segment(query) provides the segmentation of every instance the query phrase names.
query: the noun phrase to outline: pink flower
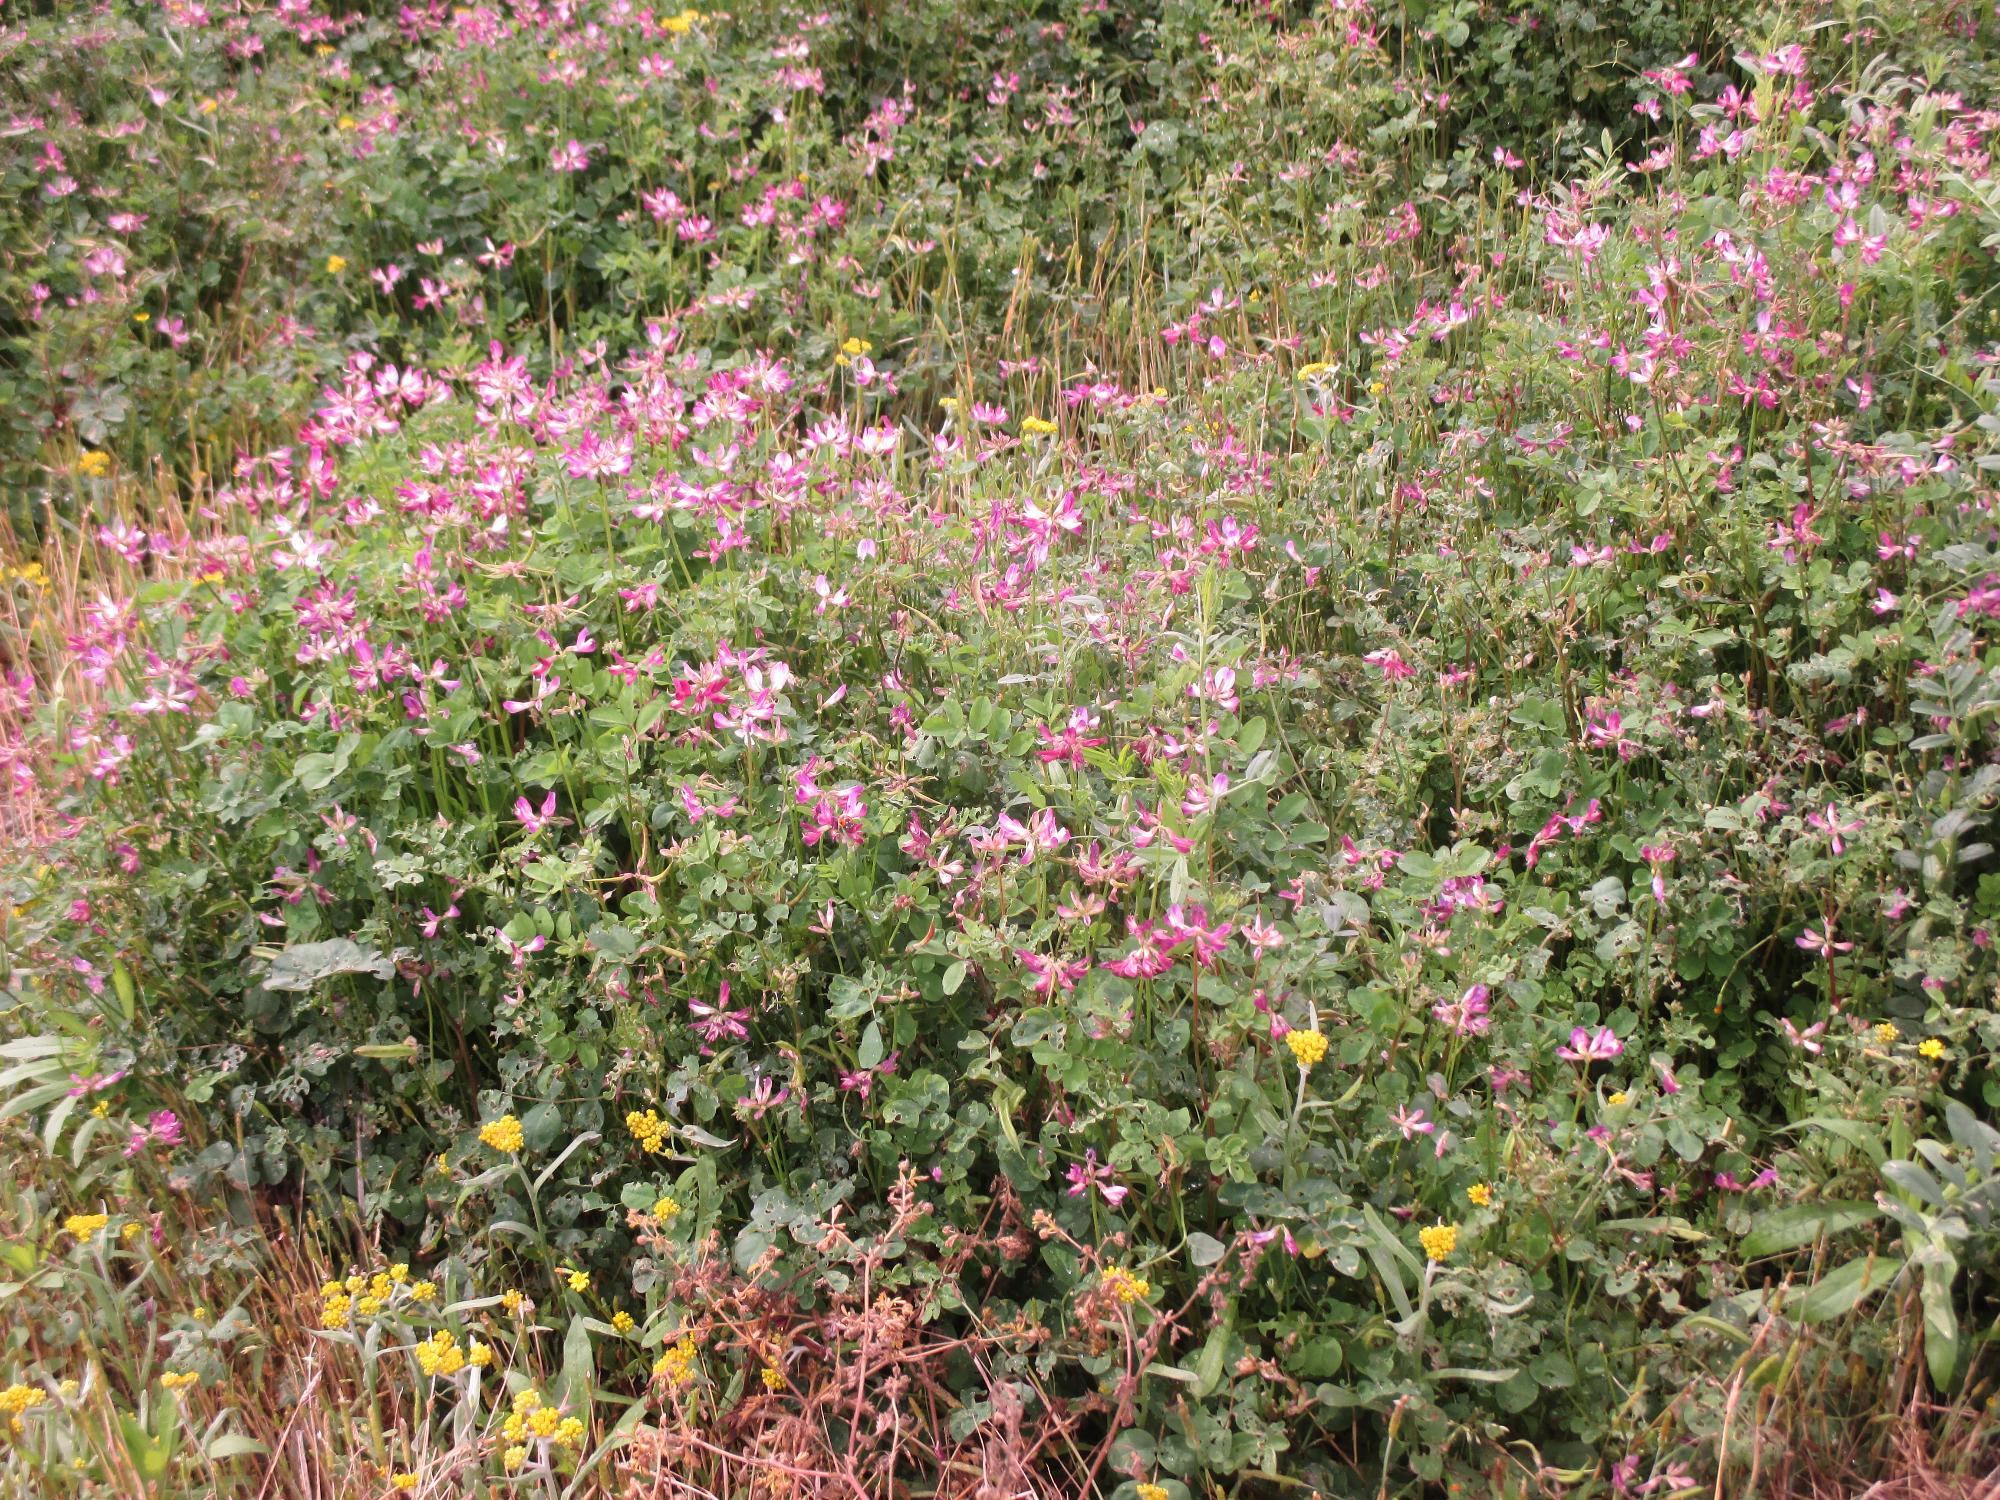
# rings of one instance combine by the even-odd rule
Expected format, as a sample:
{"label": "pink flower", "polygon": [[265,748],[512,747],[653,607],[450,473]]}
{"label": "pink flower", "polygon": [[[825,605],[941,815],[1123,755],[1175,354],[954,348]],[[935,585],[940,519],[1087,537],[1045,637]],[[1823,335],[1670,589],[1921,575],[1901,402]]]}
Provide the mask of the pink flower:
{"label": "pink flower", "polygon": [[1621,1056],[1624,1045],[1609,1027],[1600,1028],[1594,1032],[1582,1027],[1575,1027],[1572,1031],[1567,1045],[1558,1048],[1557,1056],[1567,1061],[1583,1062],[1606,1061]]}
{"label": "pink flower", "polygon": [[1084,1163],[1072,1164],[1067,1170],[1066,1176],[1070,1184],[1068,1195],[1072,1197],[1087,1196],[1093,1188],[1113,1207],[1120,1206],[1129,1192],[1129,1188],[1115,1184],[1115,1175],[1109,1167],[1098,1162],[1095,1150],[1089,1149]]}
{"label": "pink flower", "polygon": [[566,143],[555,148],[550,157],[550,168],[557,172],[581,172],[589,166],[589,148],[574,139],[569,139]]}

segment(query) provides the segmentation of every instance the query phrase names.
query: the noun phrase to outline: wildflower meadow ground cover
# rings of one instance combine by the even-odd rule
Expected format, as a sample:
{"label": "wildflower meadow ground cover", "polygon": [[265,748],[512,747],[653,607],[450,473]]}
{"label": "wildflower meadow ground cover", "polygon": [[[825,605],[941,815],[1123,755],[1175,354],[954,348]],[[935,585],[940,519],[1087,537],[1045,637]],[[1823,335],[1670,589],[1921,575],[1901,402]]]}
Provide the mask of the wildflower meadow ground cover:
{"label": "wildflower meadow ground cover", "polygon": [[1961,0],[1601,7],[1471,0],[857,0],[678,11],[628,0],[83,0],[0,9],[0,772],[7,779],[0,881],[0,1492],[30,1496],[1269,1497],[1986,1494],[2000,1468],[2000,954],[2000,521],[2000,18]]}

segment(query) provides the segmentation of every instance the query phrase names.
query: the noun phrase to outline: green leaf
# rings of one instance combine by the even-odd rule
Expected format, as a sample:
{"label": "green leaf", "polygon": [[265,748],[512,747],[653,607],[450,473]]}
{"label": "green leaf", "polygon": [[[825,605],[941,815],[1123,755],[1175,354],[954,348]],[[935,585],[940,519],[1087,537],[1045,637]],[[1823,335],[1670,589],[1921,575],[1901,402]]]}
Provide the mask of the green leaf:
{"label": "green leaf", "polygon": [[408,952],[399,948],[394,955],[385,955],[345,937],[288,946],[281,949],[258,949],[255,953],[267,963],[261,981],[268,990],[303,993],[324,980],[346,974],[361,973],[386,981],[395,975],[395,960]]}
{"label": "green leaf", "polygon": [[1823,1323],[1845,1315],[1868,1297],[1886,1288],[1902,1271],[1906,1263],[1902,1257],[1866,1257],[1849,1263],[1830,1273],[1809,1289],[1792,1309],[1799,1320],[1808,1323]]}
{"label": "green leaf", "polygon": [[1814,1244],[1823,1234],[1831,1236],[1873,1221],[1881,1215],[1877,1205],[1853,1200],[1840,1200],[1811,1204],[1796,1205],[1762,1215],[1754,1230],[1741,1241],[1740,1252],[1745,1259],[1753,1260]]}
{"label": "green leaf", "polygon": [[1200,1231],[1192,1231],[1186,1237],[1192,1263],[1199,1268],[1213,1265],[1220,1261],[1226,1253],[1227,1248],[1222,1241]]}

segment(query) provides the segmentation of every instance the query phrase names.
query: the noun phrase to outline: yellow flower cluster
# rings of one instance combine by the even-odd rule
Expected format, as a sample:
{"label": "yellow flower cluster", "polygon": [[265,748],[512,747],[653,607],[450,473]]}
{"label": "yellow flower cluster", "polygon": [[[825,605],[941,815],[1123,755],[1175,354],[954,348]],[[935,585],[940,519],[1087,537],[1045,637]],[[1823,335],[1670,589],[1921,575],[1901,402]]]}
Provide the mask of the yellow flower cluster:
{"label": "yellow flower cluster", "polygon": [[495,1150],[509,1154],[519,1153],[524,1145],[524,1132],[520,1121],[510,1113],[482,1126],[479,1132],[480,1142]]}
{"label": "yellow flower cluster", "polygon": [[390,1480],[391,1485],[395,1490],[408,1492],[416,1489],[420,1479],[418,1474],[411,1472],[399,1472],[391,1475]]}
{"label": "yellow flower cluster", "polygon": [[627,1130],[648,1154],[658,1154],[664,1150],[669,1127],[654,1110],[628,1112],[625,1121]]}
{"label": "yellow flower cluster", "polygon": [[614,1330],[622,1335],[628,1335],[636,1328],[636,1323],[631,1314],[623,1309],[618,1309],[613,1315],[611,1321]]}
{"label": "yellow flower cluster", "polygon": [[76,466],[78,472],[86,477],[99,478],[108,474],[111,466],[110,457],[104,452],[88,449],[79,456]]}
{"label": "yellow flower cluster", "polygon": [[500,1300],[503,1310],[511,1316],[521,1316],[524,1308],[532,1305],[518,1289],[508,1288],[501,1293]]}
{"label": "yellow flower cluster", "polygon": [[352,1272],[342,1280],[329,1281],[321,1287],[321,1328],[338,1329],[350,1327],[354,1316],[373,1316],[403,1303],[434,1301],[439,1293],[436,1284],[428,1280],[411,1282],[411,1267],[406,1263],[394,1263],[386,1269],[367,1274]]}
{"label": "yellow flower cluster", "polygon": [[1891,1045],[1900,1039],[1900,1031],[1893,1023],[1883,1022],[1876,1025],[1873,1029],[1876,1040],[1883,1045]]}
{"label": "yellow flower cluster", "polygon": [[1420,1243],[1428,1259],[1433,1262],[1443,1262],[1456,1250],[1459,1233],[1458,1226],[1440,1223],[1419,1230]]}
{"label": "yellow flower cluster", "polygon": [[1142,1483],[1135,1487],[1135,1494],[1136,1500],[1168,1500],[1169,1491],[1163,1486],[1150,1483]]}
{"label": "yellow flower cluster", "polygon": [[40,1387],[17,1382],[0,1390],[0,1413],[14,1418],[33,1407],[42,1403],[46,1398],[46,1392]]}
{"label": "yellow flower cluster", "polygon": [[760,1378],[767,1391],[775,1392],[784,1388],[786,1383],[783,1374],[775,1364],[766,1364],[760,1372]]}
{"label": "yellow flower cluster", "polygon": [[18,1434],[24,1430],[23,1414],[46,1399],[45,1393],[41,1388],[17,1382],[0,1391],[0,1414],[6,1417],[7,1430]]}
{"label": "yellow flower cluster", "polygon": [[[580,1417],[564,1417],[557,1408],[547,1405],[540,1394],[532,1388],[525,1388],[515,1394],[509,1414],[502,1426],[503,1439],[510,1445],[509,1451],[523,1449],[529,1440],[546,1440],[565,1448],[577,1448],[585,1434],[585,1424]],[[518,1467],[518,1461],[509,1461],[507,1467]]]}
{"label": "yellow flower cluster", "polygon": [[684,1334],[677,1343],[663,1352],[655,1362],[652,1372],[656,1378],[664,1378],[670,1385],[679,1386],[691,1379],[698,1349],[691,1335]]}
{"label": "yellow flower cluster", "polygon": [[1102,1283],[1121,1304],[1129,1305],[1143,1300],[1151,1290],[1149,1282],[1122,1267],[1109,1267],[1102,1274]]}
{"label": "yellow flower cluster", "polygon": [[1325,374],[1333,370],[1335,366],[1329,362],[1315,361],[1302,366],[1297,372],[1296,378],[1302,381],[1309,380],[1317,376]]}
{"label": "yellow flower cluster", "polygon": [[674,35],[683,35],[690,31],[693,26],[706,18],[699,12],[690,8],[672,16],[664,18],[660,23],[665,30]]}
{"label": "yellow flower cluster", "polygon": [[65,1219],[63,1226],[65,1231],[80,1241],[88,1239],[106,1227],[109,1222],[109,1215],[101,1213],[94,1214],[72,1214]]}
{"label": "yellow flower cluster", "polygon": [[350,1326],[353,1312],[353,1300],[340,1282],[329,1282],[322,1289],[322,1306],[320,1316],[320,1328],[331,1330],[345,1329]]}
{"label": "yellow flower cluster", "polygon": [[1021,427],[1023,435],[1050,435],[1060,431],[1057,423],[1040,417],[1030,416],[1023,419]]}
{"label": "yellow flower cluster", "polygon": [[326,270],[329,275],[339,276],[347,269],[348,262],[344,256],[334,254],[329,256],[326,262]]}
{"label": "yellow flower cluster", "polygon": [[491,1366],[494,1357],[492,1347],[475,1338],[470,1338],[466,1346],[460,1347],[456,1338],[449,1330],[439,1329],[428,1339],[415,1345],[415,1354],[422,1373],[435,1378],[449,1378],[468,1366],[479,1367]]}
{"label": "yellow flower cluster", "polygon": [[1328,1050],[1328,1041],[1324,1034],[1316,1030],[1291,1030],[1284,1039],[1301,1068],[1309,1069],[1324,1059]]}
{"label": "yellow flower cluster", "polygon": [[670,1194],[661,1197],[655,1204],[652,1211],[654,1217],[663,1223],[672,1219],[683,1211],[683,1205]]}
{"label": "yellow flower cluster", "polygon": [[198,1385],[200,1380],[198,1373],[191,1371],[187,1372],[169,1372],[161,1375],[161,1386],[171,1392],[178,1392]]}

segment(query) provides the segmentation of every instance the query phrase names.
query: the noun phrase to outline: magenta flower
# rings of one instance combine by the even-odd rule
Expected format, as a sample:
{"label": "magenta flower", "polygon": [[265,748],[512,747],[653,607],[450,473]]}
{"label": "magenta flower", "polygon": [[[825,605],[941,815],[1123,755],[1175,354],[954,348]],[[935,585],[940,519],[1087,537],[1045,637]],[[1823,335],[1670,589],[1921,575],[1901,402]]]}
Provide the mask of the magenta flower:
{"label": "magenta flower", "polygon": [[1115,1183],[1115,1175],[1108,1165],[1099,1163],[1094,1148],[1086,1152],[1085,1162],[1071,1165],[1067,1170],[1067,1178],[1070,1184],[1068,1195],[1072,1197],[1087,1196],[1093,1188],[1113,1207],[1121,1205],[1129,1192],[1129,1188]]}
{"label": "magenta flower", "polygon": [[1572,1031],[1567,1045],[1558,1048],[1557,1056],[1566,1061],[1583,1062],[1608,1061],[1621,1055],[1624,1049],[1623,1043],[1608,1026],[1593,1032],[1583,1027],[1575,1027]]}

